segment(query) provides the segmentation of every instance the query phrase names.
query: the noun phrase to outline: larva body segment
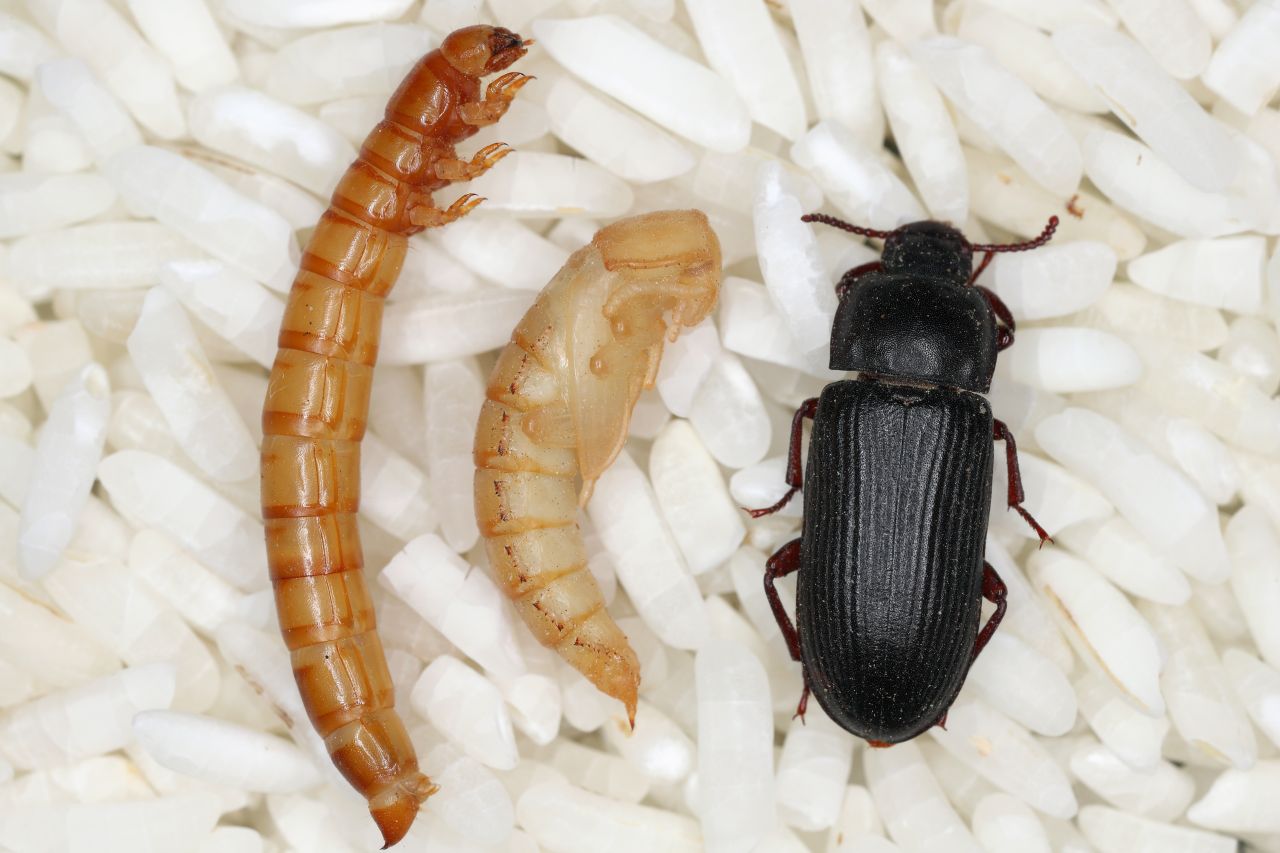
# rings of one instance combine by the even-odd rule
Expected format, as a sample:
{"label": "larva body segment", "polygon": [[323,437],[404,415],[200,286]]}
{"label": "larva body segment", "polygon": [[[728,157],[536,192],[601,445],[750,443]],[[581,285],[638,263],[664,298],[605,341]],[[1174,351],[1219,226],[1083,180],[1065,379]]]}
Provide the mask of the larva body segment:
{"label": "larva body segment", "polygon": [[499,119],[527,77],[511,72],[493,81],[482,98],[479,78],[507,67],[527,51],[521,37],[501,28],[478,26],[456,31],[414,67],[388,104],[385,117],[368,136],[357,159],[341,179],[306,248],[287,303],[264,407],[261,486],[269,563],[280,625],[305,707],[338,769],[367,800],[387,846],[397,843],[409,829],[421,803],[437,789],[420,770],[406,728],[394,708],[394,693],[364,577],[356,516],[359,503],[359,445],[365,429],[384,299],[395,283],[406,254],[408,236],[463,216],[481,200],[466,195],[444,211],[434,206],[430,192],[483,173],[509,151],[503,145],[487,146],[468,162],[456,158],[454,144]]}
{"label": "larva body segment", "polygon": [[588,565],[576,513],[589,497],[593,484],[623,448],[633,407],[642,389],[654,384],[664,341],[705,318],[717,300],[721,269],[719,243],[700,211],[666,211],[626,219],[600,230],[589,245],[573,255],[518,324],[490,376],[475,438],[475,502],[478,525],[496,578],[533,634],[607,694],[623,701],[633,722],[639,683],[639,663],[626,637],[610,617]]}

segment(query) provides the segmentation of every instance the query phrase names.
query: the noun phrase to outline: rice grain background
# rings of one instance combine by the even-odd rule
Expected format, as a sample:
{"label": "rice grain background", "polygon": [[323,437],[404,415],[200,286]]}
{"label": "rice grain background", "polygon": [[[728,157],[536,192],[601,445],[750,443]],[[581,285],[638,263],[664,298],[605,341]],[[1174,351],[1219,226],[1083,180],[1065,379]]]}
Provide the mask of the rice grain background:
{"label": "rice grain background", "polygon": [[[258,419],[286,288],[329,191],[408,66],[458,25],[497,22],[539,42],[518,69],[536,76],[501,123],[476,135],[462,154],[499,139],[518,150],[468,189],[490,199],[465,221],[417,238],[388,308],[363,459],[362,537],[398,698],[426,769],[441,786],[400,849],[446,851],[740,851],[1209,853],[1280,849],[1280,343],[1279,0],[565,0],[0,0],[0,850],[239,853],[375,850],[380,842],[361,800],[337,777],[305,720],[274,620],[257,505]],[[1010,586],[1009,613],[940,730],[889,750],[868,750],[810,706],[807,726],[791,719],[801,686],[762,593],[764,558],[798,530],[801,501],[756,522],[736,510],[780,497],[790,412],[823,385],[836,278],[877,251],[849,235],[798,222],[818,209],[878,229],[929,216],[957,223],[974,242],[1028,238],[1056,213],[1063,223],[1048,249],[1000,257],[983,277],[1019,318],[1016,344],[1001,356],[992,405],[1017,435],[1029,509],[1058,540],[1041,551],[1006,504],[998,465],[988,556]],[[620,708],[530,639],[488,577],[471,512],[471,439],[492,355],[548,277],[602,224],[629,213],[679,206],[705,209],[723,242],[727,276],[716,316],[668,347],[657,388],[640,399],[629,444],[582,516],[593,568],[642,660],[642,699],[634,736]]]}

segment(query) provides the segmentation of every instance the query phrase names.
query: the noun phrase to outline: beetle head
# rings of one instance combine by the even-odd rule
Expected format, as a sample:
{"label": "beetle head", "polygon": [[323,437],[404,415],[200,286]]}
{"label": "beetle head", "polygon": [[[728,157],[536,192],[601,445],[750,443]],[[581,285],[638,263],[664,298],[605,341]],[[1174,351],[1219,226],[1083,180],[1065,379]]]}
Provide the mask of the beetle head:
{"label": "beetle head", "polygon": [[926,220],[901,226],[887,235],[882,252],[882,265],[885,272],[896,273],[918,272],[931,275],[964,286],[972,274],[972,247],[960,231],[945,223]]}
{"label": "beetle head", "polygon": [[504,69],[526,54],[529,43],[508,29],[484,25],[477,25],[456,30],[446,37],[440,48],[442,54],[452,67],[465,74],[472,77],[481,77]]}

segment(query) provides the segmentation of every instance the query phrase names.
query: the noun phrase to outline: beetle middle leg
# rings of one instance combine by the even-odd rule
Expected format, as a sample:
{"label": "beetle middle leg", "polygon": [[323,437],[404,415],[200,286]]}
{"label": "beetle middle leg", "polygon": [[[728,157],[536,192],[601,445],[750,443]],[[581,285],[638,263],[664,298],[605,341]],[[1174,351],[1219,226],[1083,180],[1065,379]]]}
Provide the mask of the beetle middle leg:
{"label": "beetle middle leg", "polygon": [[806,399],[793,417],[786,478],[789,489],[774,505],[764,508],[746,510],[752,518],[759,518],[776,512],[782,509],[803,485],[803,476],[801,454],[803,435],[803,422],[805,418],[813,419],[817,411],[818,397]]}
{"label": "beetle middle leg", "polygon": [[[1007,587],[990,563],[984,560],[984,567],[982,585],[982,597],[995,605],[995,610],[976,638],[970,661],[974,661],[988,643],[1004,617],[1007,606]],[[941,719],[945,722],[945,713]]]}
{"label": "beetle middle leg", "polygon": [[807,672],[803,672],[799,634],[782,604],[774,583],[776,579],[793,573],[800,568],[801,539],[797,538],[784,545],[767,560],[764,581],[765,592],[776,621],[793,660],[802,663],[803,685],[802,695],[797,707],[796,715],[803,721],[807,708],[810,691],[807,676]]}
{"label": "beetle middle leg", "polygon": [[994,419],[994,440],[1004,441],[1006,449],[1006,458],[1008,474],[1008,507],[1015,509],[1039,536],[1041,546],[1046,542],[1053,542],[1052,538],[1022,505],[1026,497],[1022,484],[1014,437],[1006,424],[998,419]]}

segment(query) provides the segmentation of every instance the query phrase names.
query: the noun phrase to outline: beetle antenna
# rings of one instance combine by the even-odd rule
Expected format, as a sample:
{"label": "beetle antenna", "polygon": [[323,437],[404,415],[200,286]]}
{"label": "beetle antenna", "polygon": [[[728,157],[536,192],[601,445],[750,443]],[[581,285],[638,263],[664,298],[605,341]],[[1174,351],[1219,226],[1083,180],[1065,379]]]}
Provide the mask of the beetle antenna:
{"label": "beetle antenna", "polygon": [[857,234],[869,237],[883,239],[888,237],[893,232],[870,229],[852,224],[838,218],[823,214],[808,214],[801,217],[801,221],[808,223],[816,222],[824,224]]}
{"label": "beetle antenna", "polygon": [[1059,223],[1059,218],[1055,215],[1050,217],[1046,226],[1039,236],[1032,240],[1021,243],[1011,244],[991,244],[971,245],[971,249],[975,252],[1017,252],[1030,250],[1042,246],[1051,240]]}

